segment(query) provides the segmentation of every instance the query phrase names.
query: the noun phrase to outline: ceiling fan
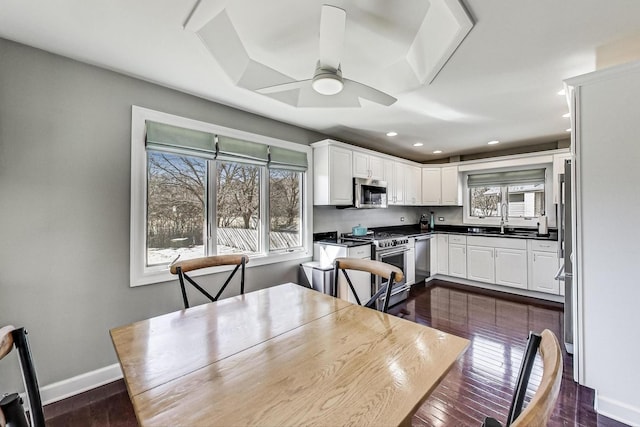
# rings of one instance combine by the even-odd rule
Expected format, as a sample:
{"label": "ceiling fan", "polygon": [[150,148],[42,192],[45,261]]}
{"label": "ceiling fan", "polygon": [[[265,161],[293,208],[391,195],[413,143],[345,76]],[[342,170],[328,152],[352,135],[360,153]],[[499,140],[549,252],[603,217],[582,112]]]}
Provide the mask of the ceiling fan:
{"label": "ceiling fan", "polygon": [[388,106],[396,102],[396,98],[376,89],[358,82],[342,77],[341,62],[342,50],[344,43],[346,16],[345,10],[334,6],[323,5],[321,11],[319,57],[313,78],[276,85],[257,89],[257,92],[299,107],[361,107],[360,98]]}

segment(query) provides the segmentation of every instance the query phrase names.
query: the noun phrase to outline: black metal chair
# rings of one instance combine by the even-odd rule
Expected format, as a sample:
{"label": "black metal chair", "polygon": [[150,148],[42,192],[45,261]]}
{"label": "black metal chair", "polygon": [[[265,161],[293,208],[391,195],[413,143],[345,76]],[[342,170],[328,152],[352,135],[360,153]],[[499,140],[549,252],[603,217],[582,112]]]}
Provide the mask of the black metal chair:
{"label": "black metal chair", "polygon": [[[190,307],[184,282],[185,279],[199,291],[213,302],[217,301],[237,271],[241,268],[240,281],[241,294],[244,294],[244,288],[245,266],[249,261],[249,256],[242,254],[234,254],[230,255],[219,255],[197,258],[173,263],[170,267],[170,273],[178,275],[185,309]],[[234,265],[236,266],[227,279],[217,294],[213,296],[200,286],[190,277],[186,273],[190,271],[223,265]]]}
{"label": "black metal chair", "polygon": [[16,329],[12,326],[0,327],[0,359],[2,359],[15,347],[17,349],[24,383],[25,385],[28,411],[31,422],[29,423],[22,405],[22,401],[17,393],[7,394],[0,401],[0,422],[4,417],[4,421],[8,426],[23,427],[45,427],[44,415],[37,378],[30,351],[27,338],[27,331],[23,328]]}
{"label": "black metal chair", "polygon": [[355,270],[368,272],[388,279],[386,283],[380,287],[376,293],[364,304],[367,307],[377,309],[377,302],[383,295],[382,307],[380,311],[387,313],[393,284],[402,281],[403,277],[403,272],[397,267],[380,261],[355,258],[336,258],[334,261],[334,277],[335,283],[334,288],[334,296],[337,296],[337,288],[339,273],[341,270],[348,284],[350,289],[359,305],[363,305],[359,298],[348,274],[346,270]]}
{"label": "black metal chair", "polygon": [[[514,426],[546,426],[553,410],[559,393],[563,370],[562,351],[556,336],[550,330],[546,329],[540,335],[530,332],[527,345],[517,380],[516,386],[507,418],[505,427]],[[543,364],[543,373],[541,381],[533,397],[523,411],[523,406],[532,369],[538,349],[540,350]],[[486,417],[482,425],[484,427],[502,427],[501,423],[494,418]]]}

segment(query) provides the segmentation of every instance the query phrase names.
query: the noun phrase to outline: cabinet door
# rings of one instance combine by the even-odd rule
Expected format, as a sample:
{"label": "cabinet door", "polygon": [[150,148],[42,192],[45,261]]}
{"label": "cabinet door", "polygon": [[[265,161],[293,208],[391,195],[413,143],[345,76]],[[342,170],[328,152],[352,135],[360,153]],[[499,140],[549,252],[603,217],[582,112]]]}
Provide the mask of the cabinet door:
{"label": "cabinet door", "polygon": [[405,205],[419,205],[421,200],[421,168],[407,165],[405,167]]}
{"label": "cabinet door", "polygon": [[330,205],[347,205],[353,203],[353,183],[351,174],[352,172],[352,151],[337,147],[330,147],[329,153]]}
{"label": "cabinet door", "polygon": [[442,203],[444,205],[459,205],[460,203],[458,195],[458,166],[451,166],[449,167],[443,167],[441,170],[441,175]]}
{"label": "cabinet door", "polygon": [[407,259],[406,263],[407,267],[405,272],[406,280],[407,285],[413,285],[415,282],[415,250],[416,249],[412,248],[406,253]]}
{"label": "cabinet door", "polygon": [[371,178],[377,180],[384,180],[385,175],[384,170],[384,163],[385,165],[384,159],[376,156],[369,156],[369,170]]}
{"label": "cabinet door", "polygon": [[479,246],[475,246],[467,245],[467,278],[473,280],[489,283],[495,283],[494,252],[494,248]]}
{"label": "cabinet door", "polygon": [[531,283],[528,285],[530,290],[560,295],[560,289],[559,282],[553,278],[559,267],[557,254],[552,252],[548,252],[532,251],[531,256]]}
{"label": "cabinet door", "polygon": [[449,244],[449,274],[450,276],[466,278],[467,276],[466,245],[453,244]]}
{"label": "cabinet door", "polygon": [[369,155],[357,151],[353,151],[353,173],[354,177],[368,178],[370,177],[369,160]]}
{"label": "cabinet door", "polygon": [[441,204],[441,168],[423,168],[421,172],[422,174],[422,186],[421,190],[422,196],[422,204],[432,206]]}
{"label": "cabinet door", "polygon": [[448,235],[444,234],[438,234],[437,237],[438,254],[437,263],[437,270],[439,274],[448,275],[449,273],[449,252]]}
{"label": "cabinet door", "polygon": [[395,204],[395,187],[396,189],[395,180],[395,162],[391,161],[385,161],[384,164],[384,179],[387,183],[387,194],[388,204],[391,205]]}
{"label": "cabinet door", "polygon": [[405,192],[405,178],[404,180],[405,172],[405,165],[399,162],[395,162],[394,167],[394,180],[395,184],[394,193],[394,204],[401,205],[405,205],[405,200],[404,196]]}
{"label": "cabinet door", "polygon": [[527,289],[527,254],[526,250],[518,249],[495,248],[495,258],[496,284],[523,289]]}

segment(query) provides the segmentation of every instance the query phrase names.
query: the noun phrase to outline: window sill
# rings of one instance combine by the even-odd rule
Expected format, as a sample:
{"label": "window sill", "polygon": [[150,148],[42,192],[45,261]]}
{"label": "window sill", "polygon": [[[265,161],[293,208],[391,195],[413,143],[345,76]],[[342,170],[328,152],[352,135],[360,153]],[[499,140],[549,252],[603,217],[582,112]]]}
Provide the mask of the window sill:
{"label": "window sill", "polygon": [[[266,256],[262,255],[258,255],[251,257],[249,263],[245,266],[248,268],[308,258],[312,257],[312,254],[307,250],[299,248],[291,252],[283,252]],[[162,270],[152,271],[148,271],[138,278],[131,277],[130,282],[130,287],[135,287],[169,282],[177,280],[177,276],[170,273],[168,266]],[[233,270],[234,266],[222,266],[199,270],[188,274],[195,277],[226,272]]]}

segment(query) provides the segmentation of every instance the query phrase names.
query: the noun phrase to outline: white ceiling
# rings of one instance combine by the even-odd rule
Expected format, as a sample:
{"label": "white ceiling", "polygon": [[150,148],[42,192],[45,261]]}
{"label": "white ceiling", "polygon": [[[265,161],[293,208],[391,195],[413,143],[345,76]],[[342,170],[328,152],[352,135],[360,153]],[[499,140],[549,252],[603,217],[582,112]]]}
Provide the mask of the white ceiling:
{"label": "white ceiling", "polygon": [[[462,0],[475,25],[432,82],[407,90],[400,76],[383,71],[406,53],[432,3],[452,0],[323,0],[200,0],[200,15],[194,15],[186,30],[183,26],[198,1],[154,0],[0,0],[0,37],[127,74],[254,113],[321,132],[341,140],[418,161],[426,161],[462,154],[550,142],[568,138],[569,119],[561,117],[568,110],[565,98],[557,95],[564,79],[595,70],[595,47],[640,33],[640,0]],[[389,108],[363,100],[361,108],[297,108],[236,85],[224,69],[222,63],[210,53],[191,26],[200,27],[209,19],[202,11],[225,10],[246,50],[257,60],[295,79],[311,78],[318,55],[318,36],[321,4],[328,3],[345,9],[347,13],[342,69],[344,76],[387,92],[399,100]],[[489,147],[485,143],[496,138],[502,143]],[[385,135],[390,129],[400,133],[394,138]],[[423,142],[423,147],[413,147],[414,142]],[[443,154],[431,154],[439,148]]]}

